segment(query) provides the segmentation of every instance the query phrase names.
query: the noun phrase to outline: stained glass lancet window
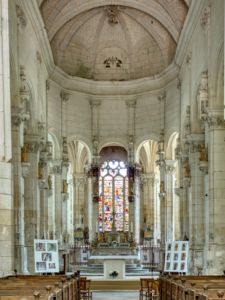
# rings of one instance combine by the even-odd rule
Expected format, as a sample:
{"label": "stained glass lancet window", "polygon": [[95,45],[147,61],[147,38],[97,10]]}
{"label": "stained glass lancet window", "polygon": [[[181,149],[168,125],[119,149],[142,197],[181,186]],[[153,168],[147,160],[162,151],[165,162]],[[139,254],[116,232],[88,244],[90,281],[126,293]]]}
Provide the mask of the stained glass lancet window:
{"label": "stained glass lancet window", "polygon": [[129,212],[128,189],[128,184],[127,169],[125,163],[122,161],[118,161],[114,160],[112,161],[105,161],[101,167],[100,171],[99,186],[99,195],[100,193],[99,202],[99,231],[112,231],[114,225],[116,231],[124,231],[124,232],[129,230]]}

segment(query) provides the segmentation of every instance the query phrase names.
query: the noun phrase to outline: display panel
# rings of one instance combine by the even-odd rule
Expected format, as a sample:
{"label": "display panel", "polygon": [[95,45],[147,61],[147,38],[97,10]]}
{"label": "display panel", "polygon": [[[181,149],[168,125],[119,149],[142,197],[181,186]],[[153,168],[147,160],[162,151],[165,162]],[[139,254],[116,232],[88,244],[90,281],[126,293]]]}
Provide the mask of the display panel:
{"label": "display panel", "polygon": [[34,246],[35,266],[35,272],[38,273],[52,273],[59,272],[59,265],[58,244],[58,240],[34,240]]}
{"label": "display panel", "polygon": [[189,242],[187,241],[172,241],[166,243],[165,263],[164,270],[166,272],[168,272],[187,273],[188,267],[188,260]]}

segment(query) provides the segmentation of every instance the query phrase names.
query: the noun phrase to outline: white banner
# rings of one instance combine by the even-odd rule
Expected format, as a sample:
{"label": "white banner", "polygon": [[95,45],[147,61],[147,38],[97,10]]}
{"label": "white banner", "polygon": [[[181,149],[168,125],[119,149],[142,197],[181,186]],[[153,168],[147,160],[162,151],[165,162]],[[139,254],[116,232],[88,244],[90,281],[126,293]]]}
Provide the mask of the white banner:
{"label": "white banner", "polygon": [[36,240],[38,239],[34,240],[34,246],[35,266],[35,272],[38,273],[52,273],[59,272],[59,263],[58,244],[58,240]]}

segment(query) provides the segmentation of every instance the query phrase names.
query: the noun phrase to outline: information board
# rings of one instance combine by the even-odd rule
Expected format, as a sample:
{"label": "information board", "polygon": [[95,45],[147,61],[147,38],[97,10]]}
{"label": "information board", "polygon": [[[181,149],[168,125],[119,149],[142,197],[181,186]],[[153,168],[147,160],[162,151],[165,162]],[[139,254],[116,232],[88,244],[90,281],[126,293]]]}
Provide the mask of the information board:
{"label": "information board", "polygon": [[34,240],[34,246],[35,266],[35,272],[38,273],[52,273],[59,272],[59,263],[58,244],[58,240],[36,240],[38,239]]}
{"label": "information board", "polygon": [[166,243],[165,264],[164,268],[164,272],[172,272],[183,273],[187,273],[188,267],[188,260],[189,246],[189,242],[187,241],[171,241]]}

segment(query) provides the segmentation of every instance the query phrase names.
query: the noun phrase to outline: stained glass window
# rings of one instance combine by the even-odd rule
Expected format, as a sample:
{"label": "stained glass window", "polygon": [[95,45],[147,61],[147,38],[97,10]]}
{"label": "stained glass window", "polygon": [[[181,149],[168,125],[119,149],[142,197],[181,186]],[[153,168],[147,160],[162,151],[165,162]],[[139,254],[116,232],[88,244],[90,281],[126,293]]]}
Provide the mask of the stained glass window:
{"label": "stained glass window", "polygon": [[114,222],[114,226],[117,231],[129,231],[129,211],[128,190],[128,186],[127,169],[123,161],[117,161],[113,160],[104,162],[100,169],[99,188],[99,231],[111,231],[113,227],[113,220]]}

